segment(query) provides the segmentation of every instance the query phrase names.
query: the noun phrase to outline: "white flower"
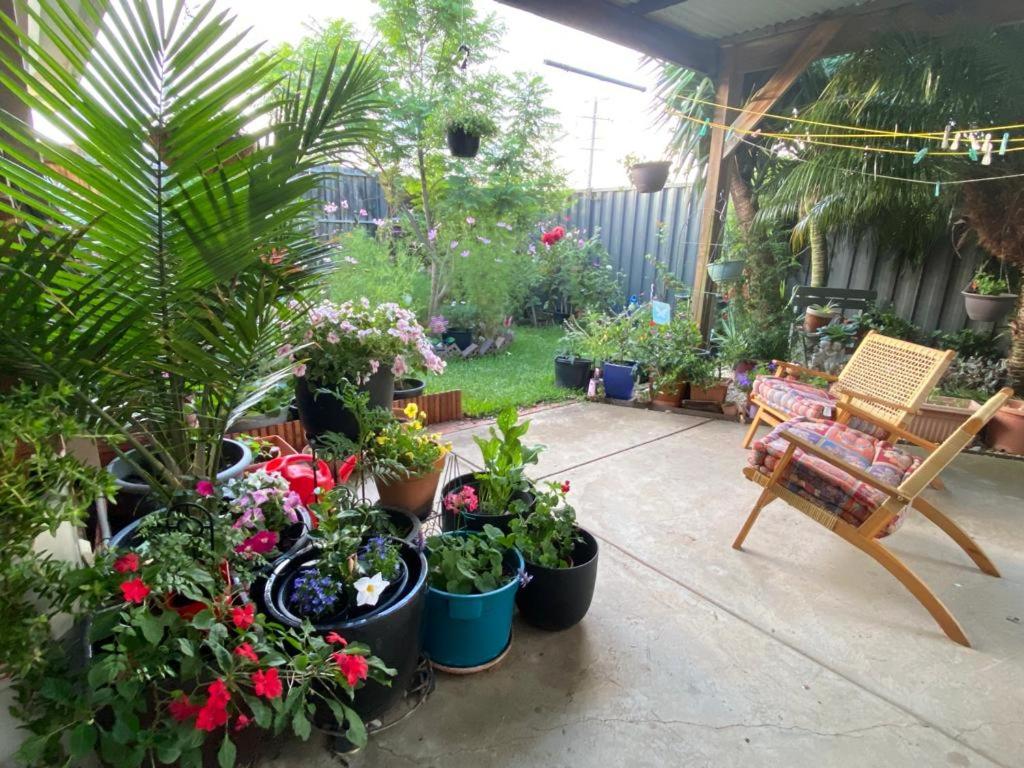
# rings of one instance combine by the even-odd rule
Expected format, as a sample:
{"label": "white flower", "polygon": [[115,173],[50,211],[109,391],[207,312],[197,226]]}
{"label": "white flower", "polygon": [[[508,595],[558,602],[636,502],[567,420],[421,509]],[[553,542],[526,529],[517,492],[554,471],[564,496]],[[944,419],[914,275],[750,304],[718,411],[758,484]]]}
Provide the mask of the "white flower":
{"label": "white flower", "polygon": [[357,580],[354,584],[357,594],[357,606],[369,605],[372,606],[376,605],[380,597],[388,586],[389,582],[383,578],[382,573],[378,573],[371,577],[363,577]]}

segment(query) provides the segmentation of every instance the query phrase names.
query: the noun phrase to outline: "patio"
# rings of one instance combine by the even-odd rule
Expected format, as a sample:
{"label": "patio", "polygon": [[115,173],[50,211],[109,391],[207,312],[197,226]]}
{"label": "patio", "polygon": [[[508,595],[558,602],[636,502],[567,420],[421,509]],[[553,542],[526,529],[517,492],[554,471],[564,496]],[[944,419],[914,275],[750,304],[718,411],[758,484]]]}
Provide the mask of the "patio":
{"label": "patio", "polygon": [[[1019,462],[962,454],[944,474],[948,491],[928,491],[984,546],[1004,575],[998,580],[984,575],[936,528],[914,514],[889,543],[930,585],[966,628],[974,649],[951,643],[897,582],[859,553],[780,503],[770,506],[740,554],[729,547],[758,492],[739,472],[745,461],[740,424],[593,404],[576,404],[542,409],[532,416],[531,438],[549,446],[533,476],[571,481],[581,523],[600,538],[603,552],[595,603],[583,624],[560,634],[543,633],[517,622],[510,656],[491,672],[465,677],[444,676],[416,716],[376,735],[352,766],[463,766],[627,764],[639,766],[684,765],[947,765],[952,766],[1015,765],[1024,743],[1019,715],[1024,687],[1021,584],[1024,579],[1024,537],[1016,520],[1024,495],[1024,473]],[[315,738],[306,744],[282,743],[270,766],[337,765]],[[485,429],[480,425],[451,434],[457,454],[474,455],[472,435]]]}

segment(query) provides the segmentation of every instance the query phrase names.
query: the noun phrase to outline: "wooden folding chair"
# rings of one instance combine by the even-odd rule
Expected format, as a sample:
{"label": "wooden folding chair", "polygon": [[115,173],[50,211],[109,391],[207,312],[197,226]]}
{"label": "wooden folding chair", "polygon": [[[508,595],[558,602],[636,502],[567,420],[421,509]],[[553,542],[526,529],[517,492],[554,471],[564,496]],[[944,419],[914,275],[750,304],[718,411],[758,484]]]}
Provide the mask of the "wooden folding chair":
{"label": "wooden folding chair", "polygon": [[[951,363],[956,352],[939,350],[892,338],[873,331],[866,335],[838,376],[812,370],[794,363],[774,361],[776,365],[775,378],[809,376],[821,378],[831,383],[834,394],[828,399],[836,413],[833,420],[857,426],[857,420],[877,425],[876,436],[905,439],[929,451],[934,451],[937,445],[914,435],[907,427]],[[803,413],[784,410],[779,403],[771,403],[754,391],[749,398],[758,408],[743,441],[743,447],[749,447],[760,424],[777,425]],[[825,392],[819,391],[822,397],[829,397]]]}
{"label": "wooden folding chair", "polygon": [[[744,475],[764,488],[733,544],[733,548],[739,550],[761,510],[776,498],[783,500],[869,555],[900,581],[929,612],[942,629],[953,640],[969,648],[970,644],[960,625],[934,593],[902,562],[877,540],[909,505],[920,512],[954,540],[984,573],[998,577],[999,572],[972,538],[936,507],[920,496],[926,487],[974,438],[995,413],[1014,394],[1010,388],[1004,388],[990,399],[895,487],[827,450],[795,434],[806,420],[794,420],[775,432],[788,444],[769,475],[752,466],[744,468]],[[852,524],[818,500],[829,496],[826,492],[805,495],[799,494],[800,483],[794,481],[795,473],[807,455],[827,463],[829,476],[835,478],[837,470],[846,490],[861,483],[878,492],[883,500],[857,525]],[[816,480],[828,484],[823,475]]]}

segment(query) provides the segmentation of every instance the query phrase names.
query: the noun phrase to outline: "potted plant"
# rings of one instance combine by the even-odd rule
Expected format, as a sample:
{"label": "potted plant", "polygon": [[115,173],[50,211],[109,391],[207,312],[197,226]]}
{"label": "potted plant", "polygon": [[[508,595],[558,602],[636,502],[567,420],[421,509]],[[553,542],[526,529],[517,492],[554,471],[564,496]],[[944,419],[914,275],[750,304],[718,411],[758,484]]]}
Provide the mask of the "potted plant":
{"label": "potted plant", "polygon": [[685,366],[684,373],[690,384],[690,400],[716,403],[720,404],[725,402],[728,392],[729,380],[722,378],[716,362],[704,353],[695,353]]}
{"label": "potted plant", "polygon": [[288,420],[288,414],[294,394],[293,389],[285,382],[280,382],[265,394],[256,404],[252,406],[237,420],[230,425],[229,432],[246,432],[257,429],[283,423]]}
{"label": "potted plant", "polygon": [[440,434],[427,434],[424,430],[426,415],[415,403],[409,403],[403,411],[407,421],[391,420],[368,441],[361,455],[363,469],[374,478],[382,505],[407,511],[424,520],[429,514],[451,444],[442,440]]}
{"label": "potted plant", "polygon": [[442,524],[445,531],[464,529],[480,531],[486,524],[505,531],[511,520],[532,508],[534,501],[531,483],[525,473],[526,466],[537,464],[543,445],[526,446],[521,440],[531,426],[528,420],[520,423],[515,408],[510,406],[501,411],[487,438],[473,437],[480,450],[484,470],[468,475],[462,475],[446,483],[442,490]]}
{"label": "potted plant", "polygon": [[423,626],[423,651],[435,665],[467,671],[483,667],[501,658],[509,646],[516,591],[525,572],[523,560],[518,551],[504,547],[502,532],[488,524],[482,531],[458,531],[430,537],[427,542],[429,573],[429,587]]}
{"label": "potted plant", "polygon": [[467,349],[474,341],[475,331],[479,321],[479,311],[475,305],[464,300],[453,300],[445,308],[445,319],[447,323],[445,328],[441,335],[444,342],[448,344],[453,343],[461,350]]}
{"label": "potted plant", "polygon": [[255,436],[247,434],[236,435],[237,440],[248,447],[252,456],[252,463],[243,471],[247,474],[263,470],[269,462],[280,457],[293,455],[298,452],[283,438],[275,434],[260,436]]}
{"label": "potted plant", "polygon": [[426,380],[409,376],[405,376],[395,380],[395,387],[393,395],[393,400],[409,400],[422,395],[426,387]]}
{"label": "potted plant", "polygon": [[494,134],[497,130],[497,125],[486,109],[475,97],[471,88],[459,92],[443,111],[443,121],[448,147],[453,156],[461,158],[473,158],[478,153],[481,139]]}
{"label": "potted plant", "polygon": [[289,352],[295,361],[296,393],[301,420],[308,435],[315,438],[327,432],[341,433],[354,440],[358,429],[353,413],[345,404],[342,390],[349,385],[369,393],[370,403],[373,407],[390,410],[393,399],[394,377],[405,375],[411,358],[433,373],[442,373],[446,364],[435,353],[414,313],[393,303],[384,303],[372,307],[365,298],[359,302],[346,302],[340,305],[324,302],[309,310],[304,325]]}
{"label": "potted plant", "polygon": [[623,164],[627,169],[630,181],[639,193],[651,193],[661,191],[666,183],[671,165],[671,161],[655,161],[641,162],[637,155],[631,154],[624,157]]}
{"label": "potted plant", "polygon": [[536,507],[529,515],[512,521],[506,542],[517,549],[525,560],[526,577],[516,595],[516,603],[523,619],[533,625],[549,631],[560,631],[573,626],[583,619],[590,607],[596,582],[598,557],[598,544],[594,536],[577,525],[575,511],[565,500],[570,487],[567,481],[547,483],[548,490],[537,494]]}
{"label": "potted plant", "polygon": [[721,285],[722,284],[739,280],[743,277],[743,272],[746,262],[742,259],[733,259],[721,258],[707,265],[708,274],[714,283]]}
{"label": "potted plant", "polygon": [[662,405],[679,406],[686,392],[686,366],[693,356],[701,339],[700,331],[684,312],[675,312],[667,323],[659,324],[653,320],[652,306],[646,305],[635,312],[631,326],[631,350],[647,371],[651,400]]}
{"label": "potted plant", "polygon": [[833,301],[829,301],[824,304],[811,304],[805,310],[804,328],[806,332],[813,333],[830,324],[837,314],[837,307]]}
{"label": "potted plant", "polygon": [[1015,398],[1006,402],[996,413],[985,429],[984,437],[986,445],[993,450],[1006,452],[1018,455],[1024,455],[1024,400]]}
{"label": "potted plant", "polygon": [[932,393],[920,407],[920,412],[914,416],[909,429],[917,436],[937,444],[942,442],[956,431],[980,406],[979,402],[969,397],[955,397],[940,395],[937,391]]}
{"label": "potted plant", "polygon": [[1018,295],[1010,292],[1008,282],[1005,278],[987,274],[981,266],[975,274],[967,289],[962,292],[968,317],[972,320],[985,322],[998,323],[1013,309],[1017,301]]}
{"label": "potted plant", "polygon": [[566,320],[565,327],[566,332],[559,341],[559,351],[556,355],[554,363],[555,369],[555,383],[558,387],[577,390],[585,390],[593,373],[594,359],[584,356],[583,350],[588,346],[585,334],[578,325]]}

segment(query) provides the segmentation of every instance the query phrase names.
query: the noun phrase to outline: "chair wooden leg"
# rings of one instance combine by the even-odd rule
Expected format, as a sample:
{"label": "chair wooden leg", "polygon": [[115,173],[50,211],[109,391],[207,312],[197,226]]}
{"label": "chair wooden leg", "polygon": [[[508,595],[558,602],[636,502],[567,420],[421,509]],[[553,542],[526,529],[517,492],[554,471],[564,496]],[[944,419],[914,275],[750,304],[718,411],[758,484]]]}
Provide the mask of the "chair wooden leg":
{"label": "chair wooden leg", "polygon": [[946,490],[946,486],[940,477],[934,477],[930,483],[930,487],[936,490],[942,491]]}
{"label": "chair wooden leg", "polygon": [[761,509],[769,503],[775,496],[766,488],[761,494],[755,504],[732,545],[733,549],[740,550],[745,539],[759,515]]}
{"label": "chair wooden leg", "polygon": [[763,406],[759,406],[757,410],[750,426],[744,438],[742,445],[743,448],[749,448],[756,434],[757,430],[761,423],[763,414]]}
{"label": "chair wooden leg", "polygon": [[977,565],[982,572],[995,577],[1000,577],[1000,573],[981,548],[965,531],[932,504],[921,497],[916,497],[911,505],[948,535],[958,544]]}
{"label": "chair wooden leg", "polygon": [[970,643],[961,626],[935,594],[904,564],[893,554],[879,543],[876,539],[864,537],[849,525],[837,525],[835,532],[873,558],[896,578],[925,607],[947,636],[952,640],[966,647],[970,647]]}

